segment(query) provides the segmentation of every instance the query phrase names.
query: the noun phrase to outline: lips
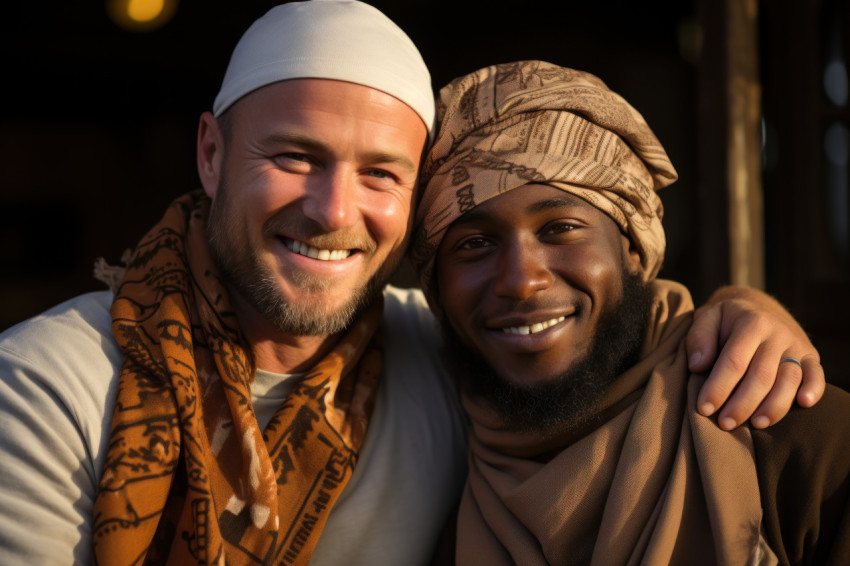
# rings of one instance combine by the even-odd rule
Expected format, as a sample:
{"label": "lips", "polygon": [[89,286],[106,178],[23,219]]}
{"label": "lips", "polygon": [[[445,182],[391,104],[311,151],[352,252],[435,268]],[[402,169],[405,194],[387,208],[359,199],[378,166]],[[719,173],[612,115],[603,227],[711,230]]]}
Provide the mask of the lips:
{"label": "lips", "polygon": [[322,261],[335,261],[345,259],[354,253],[355,250],[349,249],[322,249],[314,247],[302,242],[289,238],[282,238],[284,244],[290,251],[303,256]]}
{"label": "lips", "polygon": [[502,332],[506,334],[523,335],[535,334],[551,327],[565,320],[565,316],[558,317],[527,325],[502,327]]}
{"label": "lips", "polygon": [[542,333],[550,329],[562,326],[568,319],[572,318],[578,314],[578,307],[571,308],[562,306],[553,308],[538,308],[522,312],[513,311],[502,315],[488,317],[484,325],[488,331],[497,333],[498,335],[529,336]]}
{"label": "lips", "polygon": [[509,315],[488,319],[482,333],[478,335],[478,350],[483,351],[491,350],[499,353],[500,358],[514,354],[539,354],[550,349],[564,339],[576,322],[576,311],[565,312],[564,309],[542,311],[521,314],[514,312]]}

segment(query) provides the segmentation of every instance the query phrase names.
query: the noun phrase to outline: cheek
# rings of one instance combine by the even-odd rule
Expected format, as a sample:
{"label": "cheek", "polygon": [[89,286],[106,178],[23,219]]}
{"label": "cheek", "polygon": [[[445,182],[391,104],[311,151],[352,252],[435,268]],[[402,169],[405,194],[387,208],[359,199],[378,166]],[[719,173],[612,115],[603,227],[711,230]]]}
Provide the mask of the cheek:
{"label": "cheek", "polygon": [[234,163],[232,168],[228,167],[227,183],[231,194],[231,201],[238,201],[238,205],[244,209],[248,216],[262,216],[281,209],[302,198],[307,189],[304,183],[305,177],[288,173],[276,167],[266,159],[246,158],[238,163]]}
{"label": "cheek", "polygon": [[404,241],[409,233],[412,224],[411,209],[411,203],[412,195],[408,194],[382,193],[375,192],[371,194],[366,194],[362,200],[361,210],[364,218],[372,233],[381,241],[394,242],[398,243]]}
{"label": "cheek", "polygon": [[441,263],[436,265],[437,273],[438,297],[447,317],[458,330],[456,322],[467,319],[478,305],[482,303],[488,284],[489,278],[487,270],[480,265]]}
{"label": "cheek", "polygon": [[586,260],[583,264],[585,267],[583,275],[586,287],[592,295],[596,295],[598,302],[605,303],[618,297],[621,291],[622,281],[622,264],[619,249],[603,250],[597,249]]}
{"label": "cheek", "polygon": [[612,267],[609,262],[604,261],[597,257],[586,258],[586,260],[581,264],[585,266],[582,272],[583,277],[589,281],[593,282],[594,285],[598,285],[600,281],[604,281],[609,277],[612,270]]}

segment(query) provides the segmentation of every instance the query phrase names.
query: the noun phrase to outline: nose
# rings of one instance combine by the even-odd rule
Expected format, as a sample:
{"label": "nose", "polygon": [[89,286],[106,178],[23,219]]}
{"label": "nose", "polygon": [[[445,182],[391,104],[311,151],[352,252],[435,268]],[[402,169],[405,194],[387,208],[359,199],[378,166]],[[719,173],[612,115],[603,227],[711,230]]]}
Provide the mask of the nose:
{"label": "nose", "polygon": [[534,245],[525,245],[521,242],[513,242],[503,246],[503,251],[496,265],[497,272],[493,286],[493,291],[497,296],[514,300],[524,300],[529,298],[535,293],[551,286],[553,282],[553,276],[547,265],[545,254]]}
{"label": "nose", "polygon": [[327,169],[324,174],[316,177],[308,187],[307,194],[303,202],[302,210],[306,216],[314,221],[326,231],[330,232],[339,230],[350,226],[356,221],[357,213],[357,188],[354,177],[341,167]]}

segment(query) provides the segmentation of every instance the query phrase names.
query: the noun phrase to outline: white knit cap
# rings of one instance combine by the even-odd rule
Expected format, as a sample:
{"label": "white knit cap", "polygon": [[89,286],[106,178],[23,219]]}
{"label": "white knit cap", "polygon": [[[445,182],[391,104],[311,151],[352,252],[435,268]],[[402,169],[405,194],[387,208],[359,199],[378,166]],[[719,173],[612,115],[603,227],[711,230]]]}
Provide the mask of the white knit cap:
{"label": "white knit cap", "polygon": [[239,41],[232,55],[220,90],[214,102],[213,113],[217,117],[241,97],[263,86],[283,80],[297,78],[324,78],[356,83],[388,93],[405,103],[418,113],[431,133],[434,119],[434,99],[429,72],[418,50],[409,37],[395,24],[376,8],[356,0],[311,0],[277,5],[252,24]]}

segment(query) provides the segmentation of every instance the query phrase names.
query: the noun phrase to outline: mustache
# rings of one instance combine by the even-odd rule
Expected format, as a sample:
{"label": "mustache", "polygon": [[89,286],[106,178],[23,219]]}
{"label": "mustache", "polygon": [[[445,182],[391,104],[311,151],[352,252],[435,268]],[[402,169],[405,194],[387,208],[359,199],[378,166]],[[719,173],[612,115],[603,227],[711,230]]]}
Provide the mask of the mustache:
{"label": "mustache", "polygon": [[282,213],[267,220],[263,227],[263,235],[269,237],[286,237],[294,239],[316,248],[333,250],[354,249],[373,254],[377,247],[377,243],[368,232],[354,228],[346,228],[328,233],[318,223],[301,215]]}

